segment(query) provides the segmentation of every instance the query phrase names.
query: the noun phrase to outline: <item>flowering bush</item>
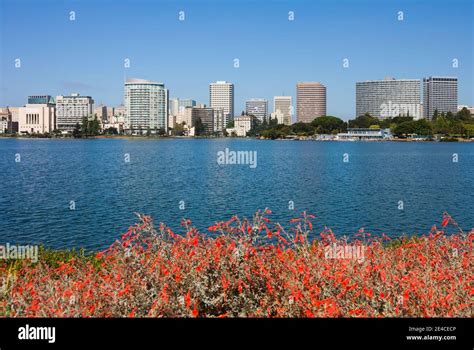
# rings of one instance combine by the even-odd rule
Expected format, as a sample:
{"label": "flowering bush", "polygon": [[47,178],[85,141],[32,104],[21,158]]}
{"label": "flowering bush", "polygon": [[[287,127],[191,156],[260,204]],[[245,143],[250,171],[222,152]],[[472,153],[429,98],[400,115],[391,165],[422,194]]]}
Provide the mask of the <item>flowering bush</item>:
{"label": "flowering bush", "polygon": [[239,220],[236,216],[225,222],[220,222],[209,228],[213,235],[209,236],[199,233],[189,220],[182,220],[184,234],[177,234],[163,224],[156,229],[150,217],[139,215],[140,223],[132,227],[107,249],[93,257],[72,256],[56,263],[43,259],[36,263],[22,261],[15,263],[0,262],[0,274],[3,278],[0,296],[0,315],[10,317],[297,317],[472,317],[474,290],[473,286],[472,243],[474,232],[445,235],[443,228],[454,221],[447,213],[443,218],[441,231],[434,226],[429,235],[409,238],[405,237],[392,241],[386,236],[374,237],[362,230],[351,240],[336,237],[330,229],[325,228],[320,234],[320,238],[311,240],[314,216],[303,213],[301,217],[291,220],[291,228],[286,230],[279,224],[272,224],[268,218],[270,209],[256,214],[252,220]]}

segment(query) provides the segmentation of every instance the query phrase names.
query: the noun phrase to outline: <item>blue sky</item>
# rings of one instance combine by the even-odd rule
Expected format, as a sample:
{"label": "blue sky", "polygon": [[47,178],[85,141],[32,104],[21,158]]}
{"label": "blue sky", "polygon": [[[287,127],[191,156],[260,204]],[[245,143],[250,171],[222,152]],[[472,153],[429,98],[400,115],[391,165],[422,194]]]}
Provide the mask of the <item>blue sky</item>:
{"label": "blue sky", "polygon": [[[295,96],[295,86],[297,81],[319,81],[327,86],[327,113],[347,119],[355,116],[355,82],[392,76],[398,78],[421,78],[432,75],[449,75],[459,77],[459,104],[474,105],[474,40],[474,6],[472,0],[418,1],[373,0],[369,1],[243,1],[166,0],[62,1],[0,0],[0,60],[1,68],[0,105],[18,106],[25,104],[28,94],[68,94],[74,92],[93,96],[97,104],[117,105],[122,103],[124,76],[143,78],[164,83],[170,91],[170,97],[192,98],[208,105],[208,85],[211,81],[226,80],[235,83],[235,113],[244,109],[244,101],[249,98],[267,98],[272,106],[273,95],[285,94]],[[131,68],[123,69],[124,58],[131,59]],[[76,21],[69,21],[69,11],[76,11]],[[404,11],[404,21],[397,21],[397,11]],[[178,21],[179,11],[185,11],[185,21]],[[453,58],[459,59],[459,68],[452,68]],[[15,58],[21,58],[21,68],[15,68]],[[343,58],[349,58],[349,68],[343,68]],[[294,21],[288,21],[288,11],[295,13]],[[234,58],[240,59],[240,68],[234,68]]]}

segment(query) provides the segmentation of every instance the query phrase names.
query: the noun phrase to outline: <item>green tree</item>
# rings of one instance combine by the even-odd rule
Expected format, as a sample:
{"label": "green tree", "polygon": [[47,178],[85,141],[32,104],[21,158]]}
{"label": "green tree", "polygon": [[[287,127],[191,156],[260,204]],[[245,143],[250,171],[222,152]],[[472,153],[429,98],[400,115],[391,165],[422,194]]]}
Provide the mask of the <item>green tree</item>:
{"label": "green tree", "polygon": [[336,117],[332,116],[322,116],[317,118],[316,118],[311,122],[311,126],[315,129],[318,134],[333,134],[345,131],[347,127],[346,123],[342,120]]}
{"label": "green tree", "polygon": [[371,125],[378,124],[379,120],[377,118],[373,117],[368,113],[366,113],[366,114],[362,116],[358,116],[356,119],[352,120],[349,121],[349,127],[352,128],[369,128],[370,126]]}
{"label": "green tree", "polygon": [[194,128],[195,126],[195,132],[196,136],[200,136],[200,135],[204,134],[205,130],[206,129],[204,124],[201,119],[201,118],[198,117],[195,122]]}
{"label": "green tree", "polygon": [[80,124],[78,123],[77,122],[73,130],[72,135],[75,138],[80,138],[82,137],[82,133]]}

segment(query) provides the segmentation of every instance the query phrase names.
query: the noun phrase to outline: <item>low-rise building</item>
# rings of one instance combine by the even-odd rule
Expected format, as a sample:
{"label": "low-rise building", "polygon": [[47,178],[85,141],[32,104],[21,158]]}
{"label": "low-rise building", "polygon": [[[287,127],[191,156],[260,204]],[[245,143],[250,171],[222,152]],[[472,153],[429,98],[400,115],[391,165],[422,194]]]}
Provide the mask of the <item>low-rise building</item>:
{"label": "low-rise building", "polygon": [[255,124],[255,116],[243,115],[234,118],[234,127],[236,135],[240,137],[244,137],[248,135],[246,134],[252,129]]}
{"label": "low-rise building", "polygon": [[357,141],[358,140],[385,140],[393,138],[390,132],[390,129],[370,128],[348,128],[347,133],[337,133],[337,140]]}
{"label": "low-rise building", "polygon": [[22,134],[52,133],[56,128],[56,116],[55,101],[53,97],[49,95],[37,95],[28,97],[28,102],[24,107],[20,107],[18,112],[19,124],[19,133]]}

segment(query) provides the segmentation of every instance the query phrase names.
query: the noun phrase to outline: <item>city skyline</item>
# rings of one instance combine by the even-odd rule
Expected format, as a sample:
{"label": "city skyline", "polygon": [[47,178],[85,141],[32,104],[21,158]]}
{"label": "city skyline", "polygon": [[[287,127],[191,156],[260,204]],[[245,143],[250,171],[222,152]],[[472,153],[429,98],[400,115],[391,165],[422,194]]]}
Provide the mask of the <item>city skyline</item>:
{"label": "city skyline", "polygon": [[[473,105],[472,32],[468,26],[455,23],[470,23],[469,9],[473,6],[467,1],[411,3],[407,1],[379,3],[375,7],[373,1],[347,2],[342,6],[323,1],[315,4],[302,1],[291,2],[252,3],[252,12],[241,2],[220,4],[214,1],[180,2],[162,1],[158,3],[139,2],[143,6],[131,7],[127,1],[110,7],[107,2],[73,2],[69,4],[42,3],[24,7],[9,0],[2,0],[1,75],[0,105],[24,106],[26,96],[39,94],[68,95],[74,92],[93,97],[97,105],[117,106],[123,103],[123,83],[126,78],[136,77],[163,82],[173,97],[184,97],[208,104],[208,87],[210,82],[225,80],[235,85],[235,116],[245,109],[245,100],[258,97],[272,102],[274,96],[288,95],[296,102],[296,82],[301,81],[318,81],[327,87],[327,113],[347,120],[355,116],[355,82],[380,79],[390,75],[399,79],[420,79],[431,76],[457,76],[459,80],[459,104]],[[140,30],[127,25],[127,21],[137,17],[144,18]],[[98,15],[107,25],[97,30]],[[32,32],[46,40],[32,40]],[[453,23],[453,26],[436,26],[435,23]],[[253,25],[241,26],[241,18]],[[364,37],[364,50],[360,46],[360,37]],[[74,11],[75,19],[70,21],[70,11]],[[403,20],[399,20],[399,11],[403,11]],[[16,68],[17,58],[22,66]],[[207,21],[207,16],[212,16],[213,21]]]}

